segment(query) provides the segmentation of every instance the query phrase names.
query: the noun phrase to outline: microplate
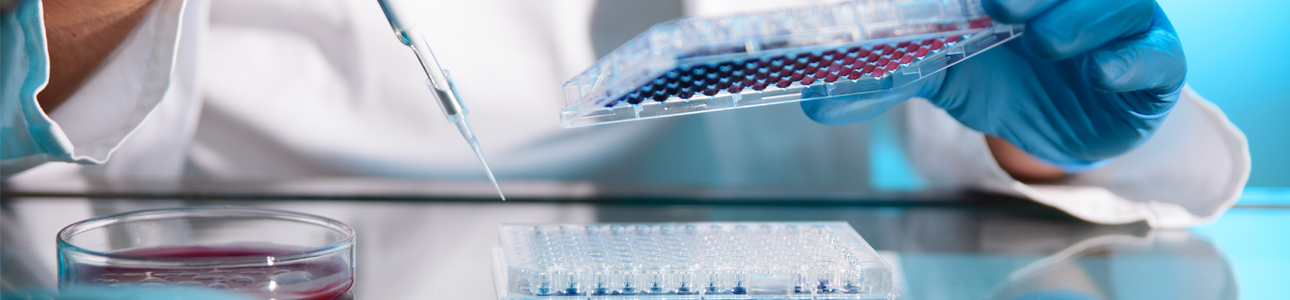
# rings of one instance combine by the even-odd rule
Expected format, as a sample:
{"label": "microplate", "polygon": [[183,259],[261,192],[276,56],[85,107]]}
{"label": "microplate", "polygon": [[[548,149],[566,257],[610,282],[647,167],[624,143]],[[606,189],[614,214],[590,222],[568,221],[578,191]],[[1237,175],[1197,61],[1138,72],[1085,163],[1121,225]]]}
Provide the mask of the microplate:
{"label": "microplate", "polygon": [[566,107],[561,113],[562,125],[567,128],[756,106],[854,95],[887,90],[906,85],[935,73],[1020,35],[1025,26],[996,23],[985,14],[979,0],[867,0],[717,17],[688,17],[657,24],[615,50],[563,85]]}
{"label": "microplate", "polygon": [[502,225],[500,229],[501,246],[494,249],[494,278],[499,300],[542,299],[553,300],[586,299],[894,299],[891,267],[845,222],[745,222],[737,223],[706,222],[696,223],[521,225]]}

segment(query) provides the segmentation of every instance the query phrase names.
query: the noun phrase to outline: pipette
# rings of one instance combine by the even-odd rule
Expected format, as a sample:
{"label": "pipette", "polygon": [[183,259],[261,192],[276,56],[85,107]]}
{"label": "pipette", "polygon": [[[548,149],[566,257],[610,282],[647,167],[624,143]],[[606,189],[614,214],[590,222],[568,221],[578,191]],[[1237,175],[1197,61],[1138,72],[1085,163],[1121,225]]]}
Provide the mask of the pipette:
{"label": "pipette", "polygon": [[461,100],[448,72],[440,67],[423,34],[423,30],[429,30],[428,26],[421,26],[420,18],[414,14],[420,11],[416,9],[415,1],[385,0],[377,0],[400,42],[412,48],[428,77],[426,85],[433,91],[438,104],[449,122],[455,124],[463,137],[469,144],[482,165],[489,179],[496,189],[501,199],[505,199],[495,178],[487,164],[477,139],[466,117],[468,113]]}

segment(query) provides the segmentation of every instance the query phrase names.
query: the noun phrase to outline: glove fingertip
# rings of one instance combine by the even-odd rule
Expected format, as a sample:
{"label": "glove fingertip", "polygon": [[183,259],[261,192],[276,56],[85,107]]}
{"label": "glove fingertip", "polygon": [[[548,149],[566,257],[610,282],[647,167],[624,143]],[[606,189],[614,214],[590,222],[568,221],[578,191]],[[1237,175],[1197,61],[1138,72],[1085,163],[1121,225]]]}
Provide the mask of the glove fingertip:
{"label": "glove fingertip", "polygon": [[802,108],[807,117],[818,123],[829,125],[844,125],[864,121],[875,117],[901,101],[910,98],[906,96],[902,96],[887,95],[882,97],[849,96],[830,99],[825,99],[801,102]]}
{"label": "glove fingertip", "polygon": [[982,0],[981,3],[983,9],[990,17],[996,21],[1009,24],[1017,24],[1024,23],[1047,10],[1058,2],[1057,0]]}
{"label": "glove fingertip", "polygon": [[1095,88],[1107,92],[1119,92],[1135,90],[1134,84],[1131,79],[1131,76],[1127,76],[1133,62],[1132,53],[1128,53],[1124,51],[1097,51],[1091,55],[1093,70],[1089,70],[1093,78],[1092,82]]}
{"label": "glove fingertip", "polygon": [[839,107],[836,102],[842,100],[825,99],[821,100],[816,100],[799,102],[805,115],[810,119],[818,123],[829,125],[839,125],[846,124],[838,114],[843,108]]}
{"label": "glove fingertip", "polygon": [[1022,36],[1026,50],[1036,57],[1049,61],[1056,61],[1069,58],[1079,53],[1072,43],[1065,42],[1041,31],[1037,26],[1030,26],[1026,35]]}
{"label": "glove fingertip", "polygon": [[1171,33],[1160,30],[1154,30],[1146,34],[1135,38],[1114,43],[1093,51],[1088,55],[1091,62],[1087,71],[1095,87],[1106,92],[1123,92],[1147,90],[1160,94],[1172,92],[1182,85],[1186,71],[1186,62],[1177,39]]}
{"label": "glove fingertip", "polygon": [[938,72],[928,77],[907,85],[884,91],[856,94],[847,94],[800,102],[800,106],[807,117],[816,122],[828,125],[843,125],[868,120],[884,112],[898,103],[919,95],[935,95],[944,81],[947,72]]}

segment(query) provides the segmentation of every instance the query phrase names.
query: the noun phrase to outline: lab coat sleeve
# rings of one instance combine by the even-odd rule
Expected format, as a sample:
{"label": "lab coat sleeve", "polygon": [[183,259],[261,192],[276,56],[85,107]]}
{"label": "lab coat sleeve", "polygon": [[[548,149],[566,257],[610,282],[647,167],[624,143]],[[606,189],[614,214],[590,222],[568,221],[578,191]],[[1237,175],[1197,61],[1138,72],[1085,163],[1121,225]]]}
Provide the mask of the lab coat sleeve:
{"label": "lab coat sleeve", "polygon": [[45,114],[35,97],[48,83],[49,60],[41,0],[19,1],[13,12],[7,12],[0,16],[0,58],[3,62],[0,66],[0,105],[3,109],[0,117],[0,174],[7,177],[46,162],[57,161],[92,165],[106,162],[110,156],[139,126],[157,106],[167,89],[175,59],[175,49],[178,42],[180,22],[185,0],[156,0],[148,14],[85,80],[75,93],[53,112]]}
{"label": "lab coat sleeve", "polygon": [[1081,219],[1104,224],[1120,224],[1144,221],[1155,228],[1181,228],[1213,221],[1234,203],[1239,196],[1248,176],[1250,166],[1247,142],[1244,136],[1216,106],[1202,98],[1187,86],[1182,96],[1162,126],[1148,141],[1105,166],[1088,172],[1076,174],[1057,182],[1039,184],[1015,181],[1000,168],[984,142],[984,135],[963,126],[946,113],[923,99],[912,99],[907,110],[909,137],[907,145],[914,167],[933,189],[979,190],[1027,198],[1059,209]]}

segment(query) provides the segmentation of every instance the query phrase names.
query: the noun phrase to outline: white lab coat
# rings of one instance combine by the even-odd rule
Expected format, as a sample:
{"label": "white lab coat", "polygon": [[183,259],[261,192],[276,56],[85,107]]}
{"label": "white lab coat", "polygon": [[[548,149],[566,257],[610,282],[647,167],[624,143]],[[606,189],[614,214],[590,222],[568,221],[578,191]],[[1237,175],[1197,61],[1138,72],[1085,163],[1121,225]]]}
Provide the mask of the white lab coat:
{"label": "white lab coat", "polygon": [[[158,0],[149,14],[67,102],[48,115],[34,110],[35,98],[9,89],[11,82],[44,82],[40,71],[5,67],[3,170],[7,176],[40,165],[6,180],[16,183],[61,180],[89,181],[270,180],[317,176],[373,176],[434,179],[484,178],[477,161],[435,106],[413,54],[395,39],[375,1]],[[872,181],[868,139],[874,122],[888,122],[904,138],[903,151],[929,189],[984,190],[1029,198],[1093,222],[1114,224],[1144,221],[1156,227],[1183,227],[1213,220],[1236,201],[1250,169],[1245,139],[1217,108],[1188,89],[1154,138],[1110,164],[1055,184],[1027,184],[1013,180],[997,166],[979,133],[969,129],[923,99],[910,99],[877,120],[844,126],[819,125],[805,118],[796,105],[783,105],[577,129],[560,129],[558,111],[563,107],[561,83],[595,62],[588,36],[592,1],[493,1],[442,1],[425,13],[428,21],[453,30],[438,31],[432,44],[442,65],[451,70],[491,164],[505,185],[506,180],[571,180],[613,184],[757,191],[780,189],[847,193],[866,189]],[[5,63],[41,61],[43,48],[13,50],[6,41]],[[727,13],[719,2],[686,3],[689,14]],[[5,24],[6,40],[12,32],[33,34],[32,28]],[[36,16],[21,10],[3,20]],[[49,130],[34,130],[30,124],[48,124]]]}

